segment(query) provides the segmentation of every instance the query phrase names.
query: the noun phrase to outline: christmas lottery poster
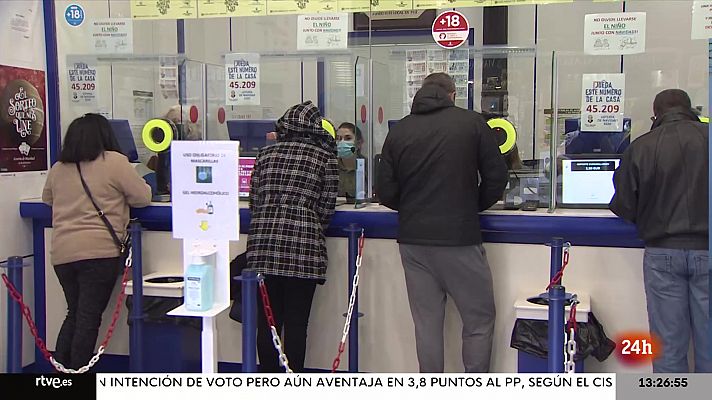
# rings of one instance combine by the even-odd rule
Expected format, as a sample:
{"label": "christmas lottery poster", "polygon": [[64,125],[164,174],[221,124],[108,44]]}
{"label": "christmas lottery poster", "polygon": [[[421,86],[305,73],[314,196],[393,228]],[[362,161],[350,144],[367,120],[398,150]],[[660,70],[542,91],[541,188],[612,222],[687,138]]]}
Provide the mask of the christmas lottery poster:
{"label": "christmas lottery poster", "polygon": [[47,136],[45,122],[45,75],[44,71],[0,65],[0,173],[35,171],[47,170]]}

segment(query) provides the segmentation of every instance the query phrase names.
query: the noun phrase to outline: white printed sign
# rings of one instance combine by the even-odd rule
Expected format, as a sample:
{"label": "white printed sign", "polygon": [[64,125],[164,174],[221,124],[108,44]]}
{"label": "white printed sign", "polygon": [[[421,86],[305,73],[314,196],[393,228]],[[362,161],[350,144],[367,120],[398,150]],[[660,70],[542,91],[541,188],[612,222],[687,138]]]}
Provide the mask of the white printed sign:
{"label": "white printed sign", "polygon": [[205,240],[239,240],[239,235],[238,170],[239,142],[235,141],[174,141],[171,145],[171,182],[173,233],[174,238]]}
{"label": "white printed sign", "polygon": [[98,108],[97,89],[98,75],[96,63],[95,59],[80,58],[72,60],[68,60],[67,66],[68,70],[70,102],[74,105],[94,108]]}
{"label": "white printed sign", "polygon": [[705,39],[712,38],[712,1],[694,1],[692,16],[692,20],[691,39]]}
{"label": "white printed sign", "polygon": [[348,14],[344,13],[342,14],[332,14],[300,15],[298,19],[297,48],[299,50],[346,49],[348,44]]}
{"label": "white printed sign", "polygon": [[625,13],[589,14],[585,16],[584,48],[585,54],[602,55],[619,55],[645,53],[646,25],[646,12],[627,12]]}
{"label": "white printed sign", "polygon": [[619,132],[623,131],[625,90],[625,74],[583,74],[582,83],[581,131],[588,132]]}
{"label": "white printed sign", "polygon": [[260,105],[260,71],[259,62],[260,58],[259,54],[253,53],[236,53],[225,55],[226,87],[226,105]]}
{"label": "white printed sign", "polygon": [[133,28],[132,19],[128,18],[106,18],[92,21],[91,26],[90,47],[93,48],[95,53],[106,54],[133,53]]}

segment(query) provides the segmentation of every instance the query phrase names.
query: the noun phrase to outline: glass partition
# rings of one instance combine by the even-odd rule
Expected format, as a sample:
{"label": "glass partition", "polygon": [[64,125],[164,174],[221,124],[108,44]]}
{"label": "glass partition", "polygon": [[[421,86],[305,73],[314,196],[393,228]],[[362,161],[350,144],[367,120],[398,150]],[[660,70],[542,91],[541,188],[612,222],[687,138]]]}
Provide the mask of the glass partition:
{"label": "glass partition", "polygon": [[[146,162],[153,154],[142,146],[137,128],[150,118],[175,115],[191,138],[214,140],[243,139],[243,154],[249,158],[265,143],[275,120],[291,105],[311,99],[336,127],[351,123],[361,135],[355,160],[340,159],[342,172],[341,201],[361,207],[378,201],[374,188],[382,145],[391,126],[410,112],[411,101],[427,74],[439,71],[450,73],[457,82],[457,106],[482,113],[495,129],[495,134],[510,168],[510,183],[497,209],[582,207],[604,209],[604,200],[563,199],[562,185],[564,165],[584,166],[570,159],[587,155],[618,155],[622,149],[575,148],[604,136],[579,129],[582,118],[586,121],[593,111],[582,112],[583,79],[592,79],[592,74],[625,74],[625,95],[619,107],[620,131],[604,134],[626,144],[649,129],[652,97],[663,88],[679,87],[688,91],[698,109],[707,108],[706,41],[690,40],[690,29],[657,29],[669,18],[691,21],[692,1],[564,2],[509,2],[507,46],[485,46],[484,1],[456,9],[469,18],[471,33],[466,44],[455,50],[443,50],[434,43],[430,23],[446,2],[428,2],[434,9],[409,1],[353,2],[241,2],[230,12],[222,2],[197,1],[196,13],[183,19],[132,19],[133,45],[130,55],[101,54],[93,35],[92,19],[135,17],[129,1],[56,0],[57,11],[79,3],[90,18],[80,26],[68,26],[61,12],[56,14],[60,76],[60,112],[63,132],[74,117],[87,112],[100,112],[114,119],[128,120],[138,148],[140,162]],[[590,13],[645,12],[647,16],[647,46],[643,54],[620,56],[594,56],[583,54],[584,19]],[[258,57],[260,66],[259,101],[242,105],[228,100],[225,60],[227,54],[247,54]],[[68,53],[82,54],[95,65],[98,76],[92,101],[72,101],[73,92],[67,72],[70,68]],[[304,17],[338,13],[345,18],[346,38],[303,36]],[[616,166],[615,158],[611,164],[595,162],[589,167]],[[364,172],[357,172],[360,159]]]}
{"label": "glass partition", "polygon": [[167,118],[177,126],[180,140],[202,140],[206,130],[204,114],[206,110],[206,75],[205,64],[179,55],[68,55],[66,61],[70,74],[93,76],[93,78],[69,78],[70,82],[65,89],[69,92],[62,116],[63,122],[68,125],[73,119],[90,112],[98,112],[109,119],[119,140],[134,148],[137,156],[127,155],[134,162],[147,163],[156,154],[147,148],[142,138],[142,129],[149,120],[156,118]]}
{"label": "glass partition", "polygon": [[653,101],[657,93],[668,88],[679,88],[685,90],[691,97],[693,109],[703,119],[708,109],[708,91],[705,55],[693,56],[683,49],[653,48],[639,54],[620,56],[597,56],[576,52],[556,52],[554,61],[555,89],[555,109],[559,112],[555,122],[557,135],[551,138],[551,152],[553,176],[557,177],[552,208],[594,208],[607,209],[614,192],[612,178],[623,154],[631,142],[651,130],[653,111]]}

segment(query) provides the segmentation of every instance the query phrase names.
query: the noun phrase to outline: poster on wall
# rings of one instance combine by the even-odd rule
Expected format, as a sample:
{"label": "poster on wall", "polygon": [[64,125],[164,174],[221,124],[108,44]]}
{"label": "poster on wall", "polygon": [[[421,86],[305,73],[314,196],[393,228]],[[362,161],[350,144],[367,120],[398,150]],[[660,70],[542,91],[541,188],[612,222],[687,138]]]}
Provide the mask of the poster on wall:
{"label": "poster on wall", "polygon": [[707,39],[712,38],[712,1],[694,1],[692,14],[691,35],[692,40],[699,39]]}
{"label": "poster on wall", "polygon": [[260,105],[260,56],[256,53],[236,53],[225,55],[226,89],[226,105]]}
{"label": "poster on wall", "polygon": [[418,90],[422,87],[422,82],[428,74],[441,72],[447,73],[452,77],[456,85],[456,105],[467,109],[469,94],[469,49],[463,49],[449,50],[441,49],[422,49],[418,50],[406,50],[406,71],[405,100],[405,112],[409,113],[412,106],[413,99]]}
{"label": "poster on wall", "polygon": [[36,55],[35,42],[35,36],[37,36],[37,27],[41,27],[42,21],[41,5],[38,1],[30,2],[24,2],[4,2],[0,7],[0,15],[7,15],[8,17],[5,22],[8,29],[4,32],[4,42],[12,44],[12,51],[4,52],[3,59],[9,59],[26,63],[30,63],[35,62]]}
{"label": "poster on wall", "polygon": [[0,173],[39,171],[47,170],[47,138],[45,122],[45,72],[43,71],[0,65]]}
{"label": "poster on wall", "polygon": [[585,54],[600,55],[619,55],[636,54],[645,52],[646,42],[646,12],[626,12],[624,13],[591,14],[585,15],[584,48]]}
{"label": "poster on wall", "polygon": [[344,13],[340,14],[331,14],[301,15],[298,17],[297,50],[315,50],[346,49],[348,45],[348,14]]}
{"label": "poster on wall", "polygon": [[248,1],[230,0],[199,0],[198,5],[198,14],[199,18],[229,17],[244,16],[259,16],[266,15],[267,5],[267,0],[252,0]]}
{"label": "poster on wall", "polygon": [[133,21],[129,18],[105,18],[91,21],[90,47],[98,54],[114,54],[133,53]]}
{"label": "poster on wall", "polygon": [[238,143],[229,141],[174,141],[171,145],[171,169],[173,232],[173,238],[209,239],[218,240],[239,240],[238,162],[239,156]]}
{"label": "poster on wall", "polygon": [[88,107],[94,109],[98,108],[97,90],[98,72],[95,59],[85,58],[76,58],[67,62],[69,85],[69,95],[71,104],[77,106]]}
{"label": "poster on wall", "polygon": [[623,131],[625,92],[625,74],[620,73],[618,74],[584,74],[582,80],[581,131],[592,132],[619,132]]}

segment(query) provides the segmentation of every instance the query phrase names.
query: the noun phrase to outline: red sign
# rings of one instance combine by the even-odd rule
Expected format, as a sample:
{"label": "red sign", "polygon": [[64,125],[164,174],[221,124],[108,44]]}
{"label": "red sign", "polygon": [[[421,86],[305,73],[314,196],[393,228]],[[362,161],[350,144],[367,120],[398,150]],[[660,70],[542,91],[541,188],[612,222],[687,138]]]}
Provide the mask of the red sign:
{"label": "red sign", "polygon": [[462,13],[455,11],[446,11],[438,16],[433,23],[432,28],[432,34],[433,38],[438,45],[447,49],[453,49],[459,47],[467,41],[469,34],[469,24],[466,18]]}

